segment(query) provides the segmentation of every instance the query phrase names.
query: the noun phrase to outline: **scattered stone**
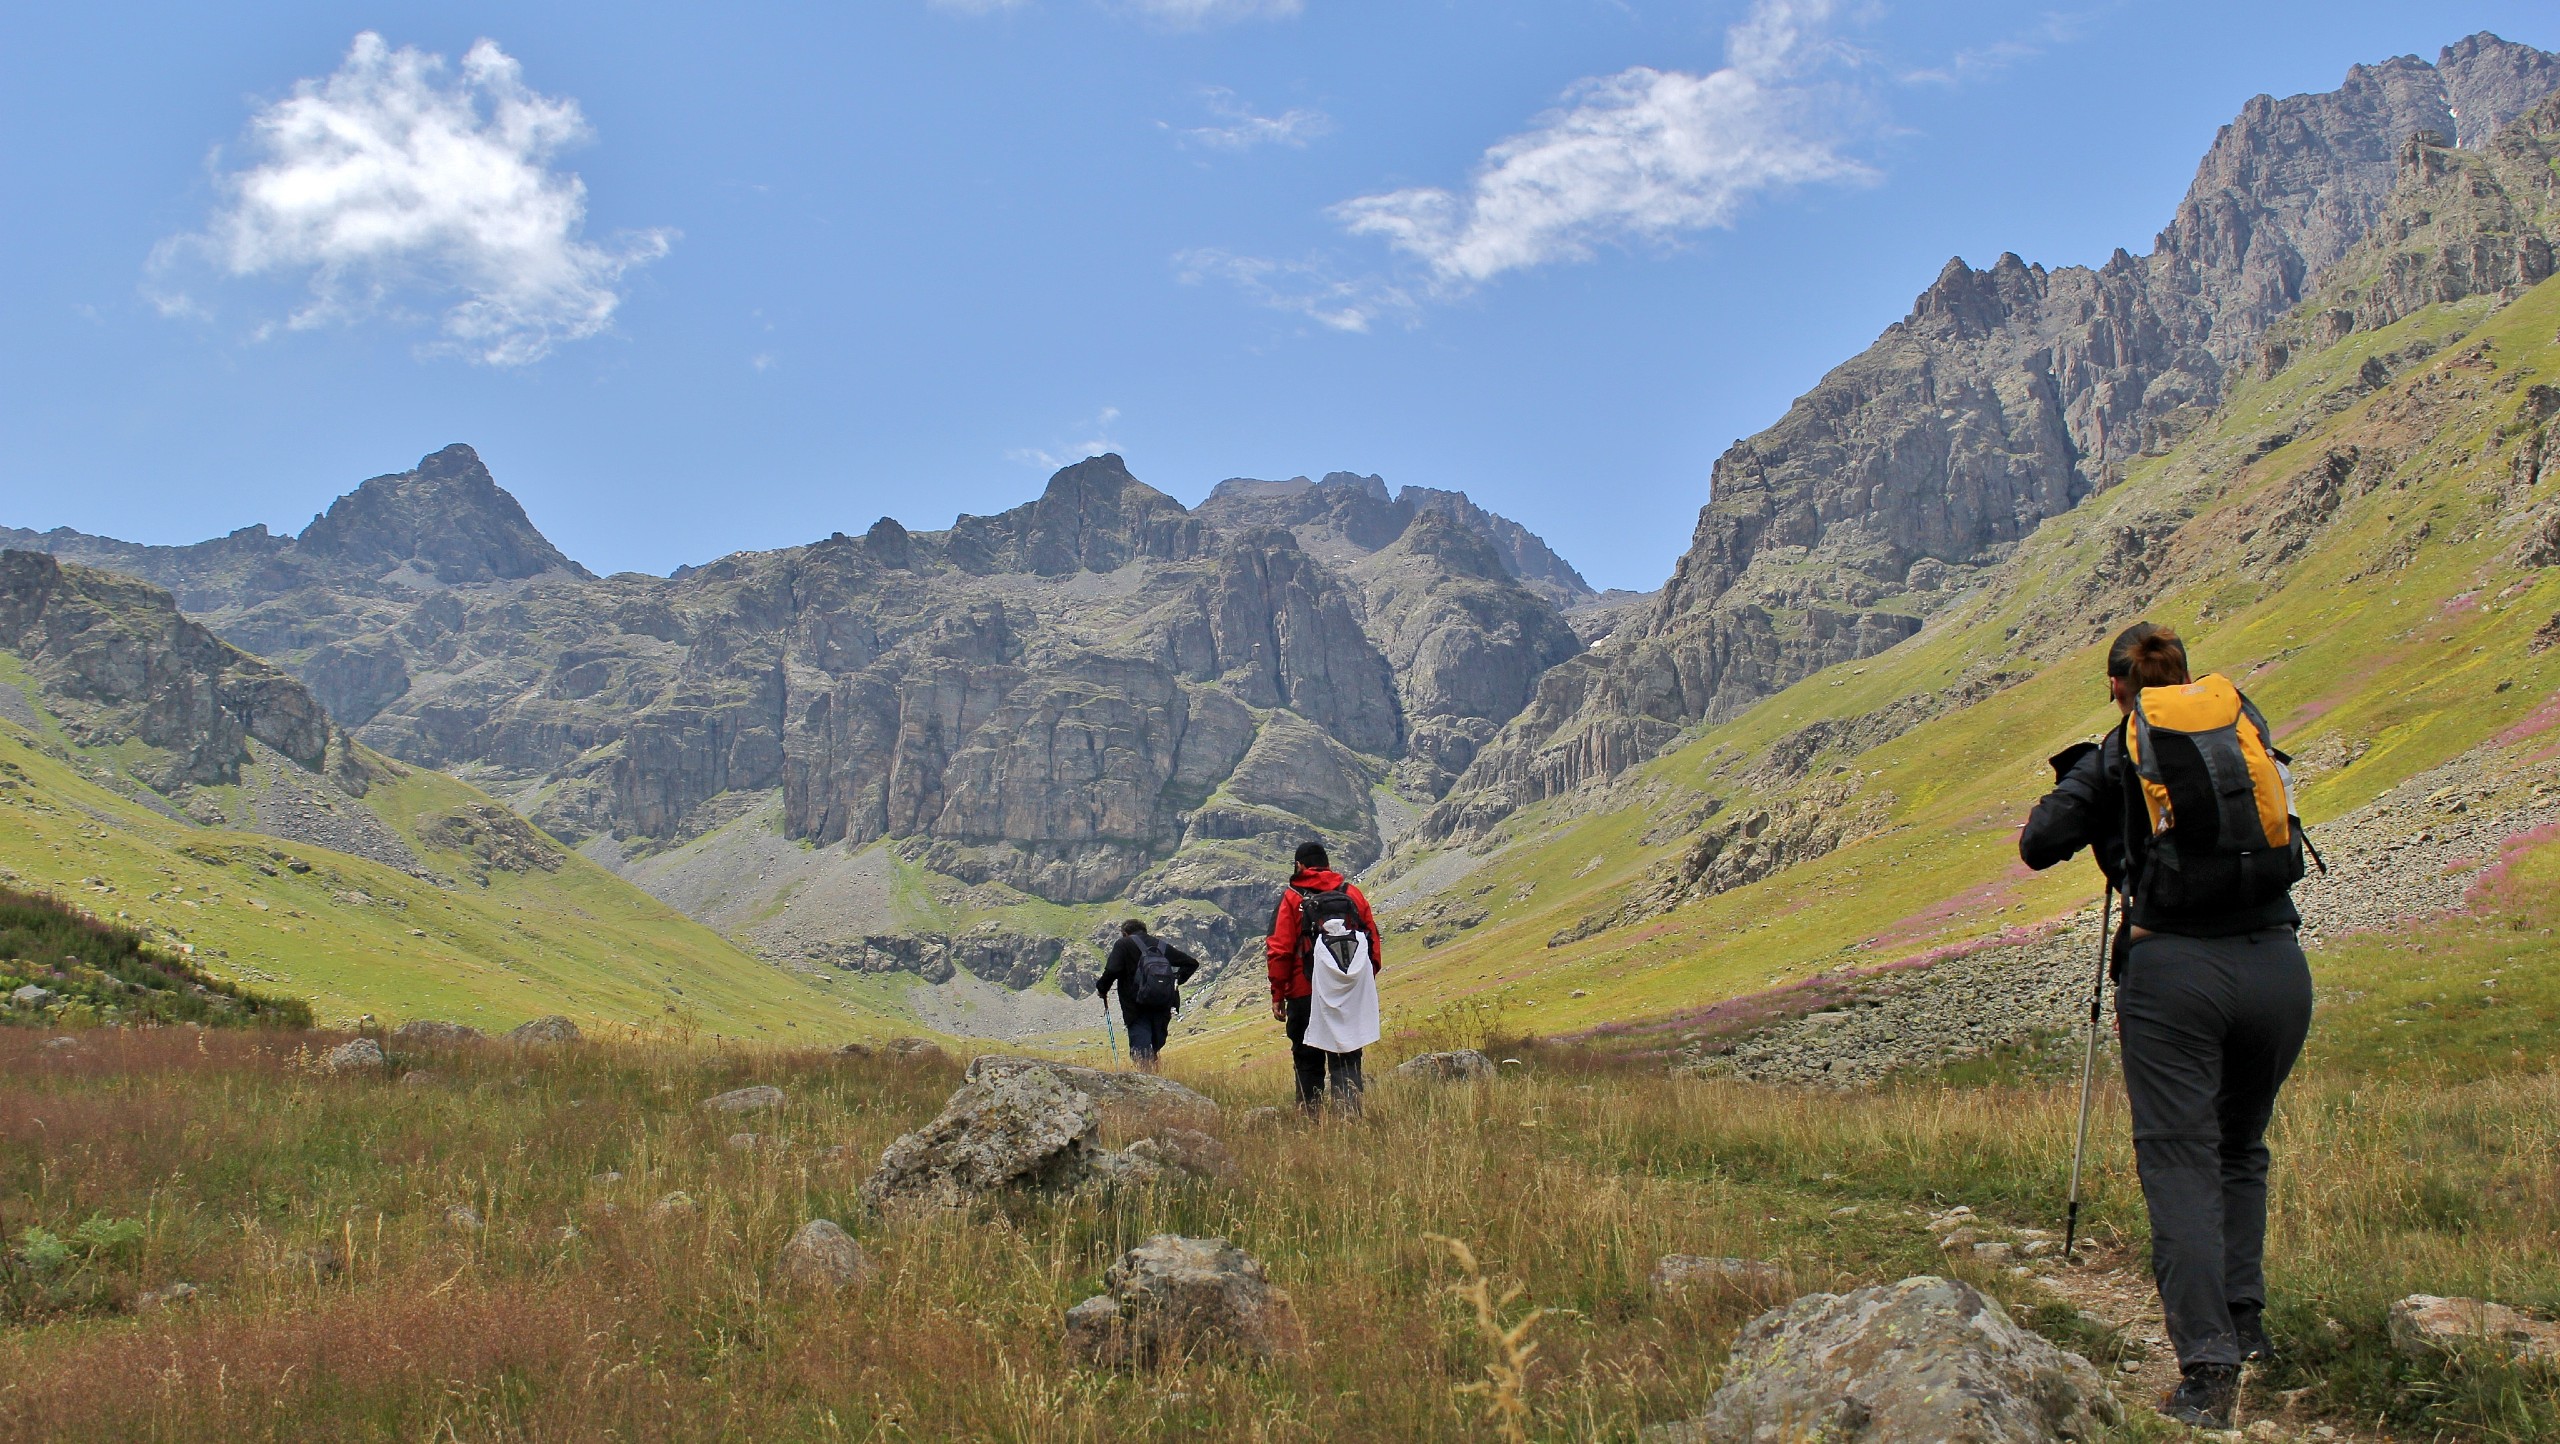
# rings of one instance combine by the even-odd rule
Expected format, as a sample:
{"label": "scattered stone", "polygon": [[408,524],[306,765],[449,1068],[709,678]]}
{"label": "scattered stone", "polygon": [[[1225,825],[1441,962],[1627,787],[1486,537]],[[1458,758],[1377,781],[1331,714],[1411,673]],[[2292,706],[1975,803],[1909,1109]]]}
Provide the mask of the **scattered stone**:
{"label": "scattered stone", "polygon": [[2014,1254],[2013,1245],[1999,1241],[1983,1241],[1973,1244],[1971,1254],[1977,1261],[1989,1264],[2004,1264],[2010,1261]]}
{"label": "scattered stone", "polygon": [[782,1251],[777,1263],[777,1275],[789,1287],[815,1292],[828,1292],[866,1282],[877,1270],[859,1244],[841,1226],[827,1219],[813,1219],[798,1230]]}
{"label": "scattered stone", "polygon": [[2472,1351],[2488,1351],[2510,1362],[2560,1365],[2560,1324],[2542,1320],[2505,1305],[2473,1298],[2418,1295],[2401,1298],[2388,1310],[2388,1334],[2398,1351],[2417,1360]]}
{"label": "scattered stone", "polygon": [[874,1207],[901,1205],[960,1207],[990,1195],[1011,1190],[1071,1188],[1082,1182],[1093,1164],[1100,1117],[1091,1096],[1068,1087],[1047,1070],[1027,1070],[963,1085],[932,1124],[899,1137],[883,1154],[880,1165],[860,1189],[864,1203]]}
{"label": "scattered stone", "polygon": [[74,1049],[78,1046],[78,1040],[68,1036],[57,1036],[46,1041],[43,1045],[44,1050],[55,1052]]}
{"label": "scattered stone", "polygon": [[904,1036],[892,1039],[881,1045],[881,1051],[891,1056],[913,1061],[949,1062],[949,1054],[940,1046],[928,1040],[911,1036]]}
{"label": "scattered stone", "polygon": [[1105,1276],[1106,1292],[1067,1311],[1065,1327],[1070,1354],[1100,1366],[1135,1366],[1215,1354],[1264,1361],[1302,1348],[1303,1332],[1288,1294],[1270,1284],[1260,1263],[1222,1238],[1198,1239],[1162,1234],[1150,1237],[1113,1264]]}
{"label": "scattered stone", "polygon": [[529,1021],[509,1031],[505,1036],[506,1040],[514,1043],[545,1045],[578,1043],[583,1035],[573,1020],[561,1015],[550,1015]]}
{"label": "scattered stone", "polygon": [[146,1291],[135,1297],[135,1308],[146,1310],[172,1306],[194,1301],[202,1291],[195,1284],[183,1281],[174,1281],[158,1289]]}
{"label": "scattered stone", "polygon": [[1247,1126],[1267,1126],[1285,1122],[1290,1116],[1290,1111],[1279,1106],[1258,1106],[1246,1111],[1240,1120]]}
{"label": "scattered stone", "polygon": [[1588,991],[1583,989],[1574,989],[1569,992],[1569,998],[1577,1000],[1587,998],[1589,995]]}
{"label": "scattered stone", "polygon": [[1233,1174],[1236,1166],[1231,1155],[1218,1138],[1194,1129],[1179,1127],[1164,1127],[1130,1145],[1124,1152],[1136,1153],[1143,1149],[1152,1157],[1168,1166],[1196,1176],[1224,1178]]}
{"label": "scattered stone", "polygon": [[608,1187],[620,1183],[624,1176],[619,1170],[606,1170],[591,1177],[589,1181],[591,1187]]}
{"label": "scattered stone", "polygon": [[688,1193],[678,1190],[664,1195],[649,1206],[646,1216],[654,1222],[692,1215],[696,1207],[695,1202]]}
{"label": "scattered stone", "polygon": [[1463,1081],[1491,1077],[1497,1072],[1496,1064],[1479,1049],[1462,1049],[1418,1055],[1390,1071],[1390,1077],[1438,1081]]}
{"label": "scattered stone", "polygon": [[724,1142],[724,1147],[731,1152],[745,1152],[754,1150],[761,1143],[762,1135],[752,1132],[738,1132],[727,1136]]}
{"label": "scattered stone", "polygon": [[321,1059],[321,1068],[330,1073],[379,1072],[388,1066],[387,1057],[378,1043],[368,1038],[358,1038],[331,1048]]}
{"label": "scattered stone", "polygon": [[403,1073],[400,1078],[400,1086],[405,1089],[421,1089],[431,1086],[440,1080],[432,1070],[412,1069]]}
{"label": "scattered stone", "polygon": [[870,1045],[859,1042],[847,1042],[832,1050],[833,1056],[846,1059],[865,1059],[875,1056],[877,1050]]}
{"label": "scattered stone", "polygon": [[2102,1376],[2086,1361],[2015,1325],[1999,1304],[1959,1281],[1923,1276],[1843,1294],[1812,1293],[1757,1318],[1737,1335],[1721,1387],[1702,1416],[1646,1431],[1647,1444],[1731,1444],[1782,1439],[1925,1440],[1938,1444],[2047,1444],[2060,1439],[2088,1440],[2119,1416]]}
{"label": "scattered stone", "polygon": [[1656,1295],[1677,1296],[1700,1290],[1712,1291],[1725,1290],[1754,1295],[1771,1294],[1787,1287],[1790,1281],[1787,1271],[1775,1263],[1732,1257],[1714,1257],[1674,1254],[1661,1258],[1651,1276],[1650,1286]]}
{"label": "scattered stone", "polygon": [[482,1228],[482,1219],[477,1210],[466,1204],[457,1204],[445,1209],[444,1219],[449,1226],[464,1232],[476,1232]]}
{"label": "scattered stone", "polygon": [[1117,1072],[1035,1058],[987,1054],[971,1061],[964,1078],[971,1083],[1035,1072],[1048,1074],[1065,1086],[1093,1098],[1097,1105],[1194,1114],[1213,1119],[1220,1112],[1218,1103],[1190,1088],[1164,1076],[1137,1072]]}
{"label": "scattered stone", "polygon": [[51,990],[29,982],[9,994],[12,1003],[31,1008],[42,1008],[53,1002],[58,995]]}
{"label": "scattered stone", "polygon": [[486,1036],[481,1030],[464,1024],[438,1020],[412,1020],[391,1030],[391,1037],[404,1042],[433,1046],[451,1046],[484,1041]]}
{"label": "scattered stone", "polygon": [[780,1088],[769,1085],[757,1085],[725,1092],[704,1100],[702,1106],[709,1110],[731,1113],[753,1112],[784,1106],[788,1099]]}

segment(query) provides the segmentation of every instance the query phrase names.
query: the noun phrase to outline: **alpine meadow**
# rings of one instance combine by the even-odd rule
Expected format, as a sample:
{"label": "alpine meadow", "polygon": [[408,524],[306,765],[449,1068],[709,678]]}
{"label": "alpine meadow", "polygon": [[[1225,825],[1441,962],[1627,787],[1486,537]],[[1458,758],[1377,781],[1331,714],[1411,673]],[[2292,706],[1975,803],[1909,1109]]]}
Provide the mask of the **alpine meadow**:
{"label": "alpine meadow", "polygon": [[[774,403],[633,399],[694,287],[794,199],[852,248],[811,176],[740,182],[680,228],[617,220],[635,147],[679,144],[609,99],[639,50],[478,40],[455,62],[366,31],[334,74],[281,87],[207,164],[211,218],[153,250],[125,326],[217,328],[280,276],[309,287],[202,373],[135,364],[133,410],[370,374],[436,448],[390,443],[299,531],[269,530],[270,493],[208,480],[156,492],[168,517],[230,509],[210,540],[31,461],[0,487],[0,1441],[1586,1441],[2560,1441],[2560,54],[2488,32],[2351,68],[2336,88],[2239,102],[2149,249],[2089,266],[1950,259],[1875,339],[1677,485],[1696,528],[1654,590],[1552,538],[1622,495],[1605,475],[1402,485],[1367,471],[1191,482],[1132,441],[1017,448],[1048,480],[936,529],[959,482],[685,474],[722,503],[668,514],[626,458],[569,488],[586,425],[677,455],[687,428],[780,429]],[[1528,320],[1535,277],[1713,273],[1752,227],[1888,205],[1937,136],[1870,116],[2104,56],[2085,28],[2149,25],[2125,10],[2058,17],[1922,75],[1900,58],[1894,14],[1767,0],[1727,17],[1725,68],[1586,78],[1447,191],[1420,181],[1330,204],[1305,262],[1151,245],[1144,282],[1189,309],[1254,311],[1258,340],[1150,339],[1151,366],[1234,382],[1235,438],[1292,427],[1291,359],[1389,347],[1427,369]],[[1367,143],[1382,75],[1310,59],[1295,36],[1425,23],[1292,3],[930,3],[872,37],[893,60],[1092,42],[1169,59],[1194,120],[1130,121],[1204,208],[1261,165],[1275,194]],[[885,158],[863,225],[919,228],[961,276],[1006,268],[1002,167],[1131,167],[1067,117]],[[716,559],[611,571],[555,541],[658,533]],[[1117,343],[1052,326],[1025,354],[1125,391]],[[862,341],[943,386],[947,355],[880,299]],[[815,106],[834,83],[776,59],[730,108]],[[1520,39],[1449,48],[1431,104],[1482,110],[1460,85]],[[759,309],[759,377],[808,343]],[[228,476],[219,459],[171,452],[135,473]],[[964,364],[989,396],[1022,382],[995,350]],[[729,26],[705,22],[703,85],[724,85]],[[1630,376],[1605,423],[1635,429],[1654,391]],[[876,493],[908,515],[803,524]],[[863,285],[944,295],[928,267]],[[808,541],[753,544],[763,507]]]}

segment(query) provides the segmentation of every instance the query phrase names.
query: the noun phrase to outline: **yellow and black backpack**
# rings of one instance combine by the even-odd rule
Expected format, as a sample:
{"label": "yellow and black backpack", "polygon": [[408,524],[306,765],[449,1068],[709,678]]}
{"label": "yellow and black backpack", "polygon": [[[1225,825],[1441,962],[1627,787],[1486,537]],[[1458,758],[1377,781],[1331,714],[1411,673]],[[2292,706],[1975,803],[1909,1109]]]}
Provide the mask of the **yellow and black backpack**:
{"label": "yellow and black backpack", "polygon": [[2129,837],[2130,894],[2160,913],[2262,905],[2282,896],[2305,876],[2305,839],[2294,808],[2290,758],[2273,747],[2271,731],[2255,707],[2226,676],[2212,673],[2191,683],[2140,690],[2124,735],[2139,802],[2128,807],[2128,827],[2148,829]]}

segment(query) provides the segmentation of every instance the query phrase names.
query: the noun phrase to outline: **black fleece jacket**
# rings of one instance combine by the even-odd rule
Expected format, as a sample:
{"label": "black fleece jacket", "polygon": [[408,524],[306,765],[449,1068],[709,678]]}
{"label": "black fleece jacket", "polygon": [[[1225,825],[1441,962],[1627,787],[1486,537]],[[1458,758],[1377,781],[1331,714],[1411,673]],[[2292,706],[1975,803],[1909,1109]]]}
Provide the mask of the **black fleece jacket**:
{"label": "black fleece jacket", "polygon": [[[1124,934],[1112,947],[1103,970],[1096,982],[1097,996],[1108,993],[1115,985],[1120,985],[1120,1001],[1124,1012],[1132,1009],[1130,984],[1134,982],[1141,953],[1136,936]],[[1178,984],[1187,983],[1201,966],[1197,959],[1183,950],[1159,939],[1169,961],[1173,966]]]}
{"label": "black fleece jacket", "polygon": [[2125,899],[2129,925],[2155,932],[2197,937],[2234,936],[2272,927],[2299,925],[2300,915],[2287,896],[2253,907],[2169,911],[2150,908],[2129,891],[2128,844],[2143,846],[2143,839],[2131,824],[2136,801],[2130,796],[2132,769],[2122,723],[2098,744],[2081,743],[2052,760],[2058,775],[2058,784],[2035,805],[2019,837],[2020,860],[2038,872],[2067,860],[2085,846],[2091,848],[2103,873]]}

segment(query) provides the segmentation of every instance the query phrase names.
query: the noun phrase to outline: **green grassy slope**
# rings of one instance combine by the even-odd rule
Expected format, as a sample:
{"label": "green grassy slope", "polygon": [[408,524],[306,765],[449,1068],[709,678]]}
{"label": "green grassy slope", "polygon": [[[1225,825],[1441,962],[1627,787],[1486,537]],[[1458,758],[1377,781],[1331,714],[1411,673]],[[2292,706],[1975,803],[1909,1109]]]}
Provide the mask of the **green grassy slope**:
{"label": "green grassy slope", "polygon": [[[1547,1033],[1669,1013],[1839,965],[1872,965],[2046,921],[2095,900],[2095,871],[2081,863],[2031,877],[2014,860],[2013,827],[2051,779],[2043,758],[2112,724],[2096,642],[2063,652],[2045,638],[2099,635],[2144,614],[2184,631],[2198,667],[2239,678],[2298,756],[2351,755],[2351,765],[2310,769],[2301,807],[2312,824],[2355,808],[2398,782],[2504,734],[2515,749],[2549,747],[2560,711],[2560,648],[2530,649],[2534,633],[2560,610],[2560,570],[2520,568],[2506,520],[2549,497],[2518,492],[2511,465],[2527,391],[2560,375],[2560,285],[2546,283],[2493,314],[2485,300],[2434,308],[2242,384],[2208,427],[2022,543],[2008,584],[1958,602],[1899,649],[1814,676],[1730,721],[1702,730],[1617,785],[1605,807],[1559,798],[1513,817],[1469,859],[1418,859],[1408,868],[1473,866],[1429,901],[1440,918],[1485,918],[1426,951],[1427,930],[1389,935],[1391,1032],[1459,1014]],[[1838,790],[1837,807],[1878,806],[1888,821],[1880,832],[1753,884],[1551,948],[1557,933],[1621,908],[1693,831],[1688,819],[1708,796],[1745,809],[1819,784]],[[1761,794],[1743,776],[1773,743],[1819,721],[1848,719],[1993,669],[2029,678],[1868,750],[1817,755],[1806,782]],[[2311,471],[2345,448],[2383,475],[2307,529],[2294,513]],[[1271,1050],[1251,1012],[1213,1019],[1194,1046],[1244,1058]],[[2354,384],[2366,358],[2404,351],[2433,342],[2433,356],[2370,393]],[[2150,538],[2139,554],[2159,583],[2127,580],[2112,541],[2130,528]],[[2274,550],[2289,528],[2309,539],[2296,554]]]}
{"label": "green grassy slope", "polygon": [[[472,880],[474,857],[435,845],[420,820],[488,800],[465,784],[425,769],[400,769],[375,784],[363,803],[403,836],[430,870],[455,882],[447,888],[360,858],[254,833],[179,823],[93,780],[100,762],[51,735],[0,719],[0,881],[59,895],[170,943],[183,942],[214,975],[311,1001],[320,1019],[441,1017],[495,1031],[543,1014],[565,1013],[584,1025],[807,1044],[888,1033],[894,1005],[877,984],[842,976],[822,985],[762,962],[601,868],[571,855],[555,871],[487,869],[487,884]],[[247,803],[221,798],[229,816],[249,816]]]}

